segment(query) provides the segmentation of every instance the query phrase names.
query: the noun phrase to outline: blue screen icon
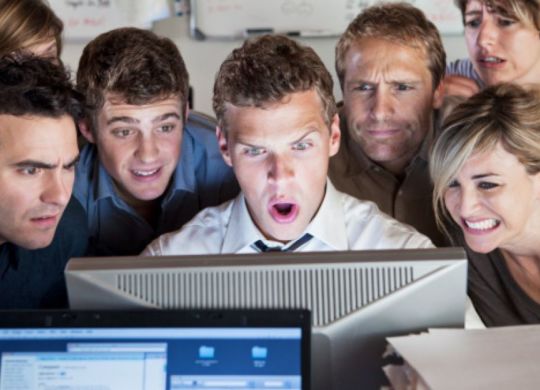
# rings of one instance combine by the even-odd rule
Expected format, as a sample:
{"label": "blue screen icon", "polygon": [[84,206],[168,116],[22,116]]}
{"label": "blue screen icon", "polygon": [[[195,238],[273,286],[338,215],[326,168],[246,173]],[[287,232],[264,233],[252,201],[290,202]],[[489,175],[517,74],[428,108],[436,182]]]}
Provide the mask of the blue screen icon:
{"label": "blue screen icon", "polygon": [[211,346],[207,346],[203,345],[199,347],[199,358],[202,359],[213,359],[215,355],[215,348]]}
{"label": "blue screen icon", "polygon": [[254,346],[253,345],[251,352],[253,360],[254,359],[265,359],[267,358],[268,350],[266,347]]}

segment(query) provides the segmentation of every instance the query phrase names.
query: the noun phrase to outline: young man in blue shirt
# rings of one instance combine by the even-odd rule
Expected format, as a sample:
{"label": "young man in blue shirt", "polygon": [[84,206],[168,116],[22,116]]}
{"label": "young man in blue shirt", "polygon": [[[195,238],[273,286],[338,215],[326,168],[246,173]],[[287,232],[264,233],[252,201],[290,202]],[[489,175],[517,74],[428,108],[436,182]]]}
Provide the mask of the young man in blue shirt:
{"label": "young man in blue shirt", "polygon": [[83,51],[77,74],[77,87],[86,96],[89,108],[86,122],[81,125],[81,132],[90,143],[82,149],[74,193],[87,212],[93,252],[103,255],[125,255],[139,253],[151,240],[164,233],[177,229],[194,216],[200,209],[218,204],[236,195],[238,188],[232,172],[220,155],[212,121],[198,122],[189,116],[188,101],[188,74],[181,56],[173,42],[148,31],[134,28],[122,28],[102,34],[89,43]]}
{"label": "young man in blue shirt", "polygon": [[46,307],[67,307],[67,299],[63,272],[68,259],[85,255],[88,235],[84,211],[76,201],[70,201],[75,173],[75,165],[79,157],[77,142],[76,123],[82,118],[83,108],[81,96],[73,90],[69,74],[61,67],[43,59],[3,57],[0,61],[0,309],[32,309]]}

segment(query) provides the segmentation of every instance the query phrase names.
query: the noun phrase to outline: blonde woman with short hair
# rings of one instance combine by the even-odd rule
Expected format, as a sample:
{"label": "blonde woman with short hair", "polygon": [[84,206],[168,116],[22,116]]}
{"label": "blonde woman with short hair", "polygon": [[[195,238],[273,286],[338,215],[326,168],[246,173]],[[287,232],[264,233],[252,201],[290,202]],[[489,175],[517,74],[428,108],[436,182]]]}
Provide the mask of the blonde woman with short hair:
{"label": "blonde woman with short hair", "polygon": [[540,323],[540,100],[536,92],[527,91],[517,85],[501,84],[486,89],[457,106],[444,123],[443,131],[434,145],[430,159],[430,171],[434,186],[434,205],[438,222],[457,244],[465,246],[469,259],[469,295],[486,327],[532,323]]}

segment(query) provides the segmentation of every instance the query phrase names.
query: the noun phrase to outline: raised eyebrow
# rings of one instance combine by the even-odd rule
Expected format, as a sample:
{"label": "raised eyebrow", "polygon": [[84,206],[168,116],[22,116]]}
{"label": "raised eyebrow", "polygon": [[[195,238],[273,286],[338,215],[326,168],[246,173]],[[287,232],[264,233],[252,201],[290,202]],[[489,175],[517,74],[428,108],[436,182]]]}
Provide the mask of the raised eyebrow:
{"label": "raised eyebrow", "polygon": [[488,177],[494,176],[498,177],[500,175],[493,173],[484,173],[486,174],[481,174],[473,175],[472,178],[474,180],[482,179]]}
{"label": "raised eyebrow", "polygon": [[464,14],[464,17],[473,16],[478,16],[482,14],[482,11],[480,10],[471,10],[473,11],[469,11]]}
{"label": "raised eyebrow", "polygon": [[263,148],[263,146],[252,144],[246,141],[240,140],[242,139],[238,139],[237,138],[236,143],[241,145],[244,146],[255,148]]}
{"label": "raised eyebrow", "polygon": [[17,168],[33,168],[46,169],[48,170],[56,168],[58,166],[55,164],[48,164],[40,161],[30,160],[25,160],[12,164]]}
{"label": "raised eyebrow", "polygon": [[180,120],[181,118],[179,114],[175,112],[171,112],[160,115],[152,120],[152,123],[156,123],[164,121],[168,119],[172,118]]}
{"label": "raised eyebrow", "polygon": [[317,129],[308,129],[306,132],[297,139],[291,142],[290,144],[293,145],[301,141],[309,135],[314,132],[317,132]]}
{"label": "raised eyebrow", "polygon": [[140,123],[140,121],[132,117],[126,116],[118,116],[110,118],[107,122],[107,125],[110,125],[117,122],[120,122],[132,124],[136,124]]}

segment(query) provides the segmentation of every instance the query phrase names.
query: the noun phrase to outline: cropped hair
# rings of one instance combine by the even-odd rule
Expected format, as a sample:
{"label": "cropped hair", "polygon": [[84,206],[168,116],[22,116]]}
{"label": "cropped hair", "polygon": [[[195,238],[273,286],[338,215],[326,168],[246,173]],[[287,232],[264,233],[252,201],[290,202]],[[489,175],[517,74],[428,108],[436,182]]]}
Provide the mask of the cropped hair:
{"label": "cropped hair", "polygon": [[62,47],[62,41],[61,37],[63,30],[63,23],[44,0],[0,0],[0,56],[7,55],[24,49],[30,46],[44,42],[52,38],[55,38],[58,54],[60,55]]}
{"label": "cropped hair", "polygon": [[437,223],[448,235],[448,230],[445,226],[445,219],[451,220],[444,205],[444,196],[450,184],[472,155],[493,150],[499,144],[508,152],[514,155],[525,168],[527,173],[532,175],[540,172],[540,97],[538,91],[528,90],[513,84],[499,84],[487,88],[458,105],[444,121],[442,131],[432,148],[429,164],[431,178],[434,184],[433,203]]}
{"label": "cropped hair", "polygon": [[189,75],[182,57],[176,45],[169,38],[161,37],[150,31],[136,28],[119,28],[100,35],[89,43],[84,49],[79,64],[77,75],[77,87],[85,96],[88,109],[88,119],[94,124],[96,114],[103,107],[107,94],[111,94],[126,104],[138,105],[147,104],[174,96],[180,97],[181,105],[181,113],[183,118],[187,106],[189,85]]}
{"label": "cropped hair", "polygon": [[[516,19],[525,25],[532,26],[538,31],[540,31],[540,0],[479,0],[484,3],[496,13],[509,18]],[[461,12],[464,23],[465,21],[466,4],[471,0],[454,0],[454,2]]]}
{"label": "cropped hair", "polygon": [[219,125],[226,134],[227,128],[225,117],[228,104],[239,107],[265,107],[271,104],[280,102],[291,93],[315,90],[321,100],[325,122],[329,124],[337,111],[333,91],[333,82],[330,74],[319,57],[312,48],[304,46],[285,36],[279,35],[265,35],[246,40],[242,46],[234,50],[222,64],[216,77],[213,93],[213,107]]}
{"label": "cropped hair", "polygon": [[427,65],[431,73],[434,89],[439,85],[445,74],[446,62],[446,55],[439,32],[433,23],[429,21],[421,10],[409,4],[401,2],[402,3],[390,3],[372,6],[365,9],[350,23],[339,39],[335,51],[335,68],[342,90],[344,85],[347,54],[353,45],[363,39],[374,38],[396,43],[421,50],[427,59]]}
{"label": "cropped hair", "polygon": [[18,116],[38,116],[56,118],[66,115],[71,116],[76,123],[84,116],[84,98],[74,88],[70,79],[70,75],[62,65],[55,64],[47,60],[33,56],[5,56],[0,59],[0,114]]}

